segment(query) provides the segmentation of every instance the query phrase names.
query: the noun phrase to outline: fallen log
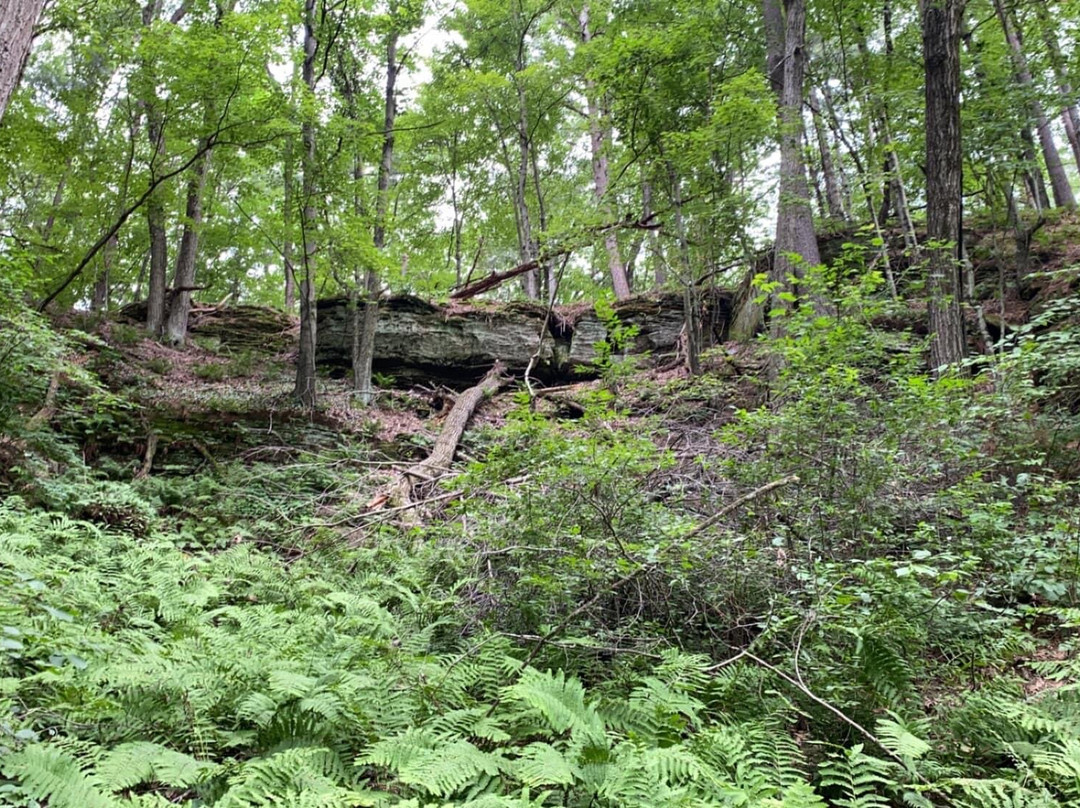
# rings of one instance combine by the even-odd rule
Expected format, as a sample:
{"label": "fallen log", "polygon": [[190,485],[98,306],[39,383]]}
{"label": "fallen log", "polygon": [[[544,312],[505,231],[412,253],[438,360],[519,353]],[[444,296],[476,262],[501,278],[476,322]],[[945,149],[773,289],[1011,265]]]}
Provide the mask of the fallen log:
{"label": "fallen log", "polygon": [[[555,259],[568,256],[576,249],[585,247],[594,242],[596,238],[612,230],[621,229],[630,229],[646,231],[653,231],[661,229],[661,225],[655,222],[658,213],[651,213],[637,220],[625,219],[606,223],[589,228],[579,244],[571,244],[549,251],[535,259],[522,263],[511,269],[505,271],[492,273],[472,283],[466,279],[466,283],[450,293],[449,297],[454,300],[462,300],[470,298],[497,287],[508,280],[544,266]],[[470,269],[469,278],[473,274]]]}
{"label": "fallen log", "polygon": [[428,457],[403,472],[384,497],[377,497],[376,501],[382,500],[373,509],[388,503],[397,508],[410,503],[414,486],[421,482],[434,480],[449,470],[461,439],[469,421],[477,408],[486,397],[496,392],[506,380],[503,374],[504,368],[501,362],[497,362],[478,384],[462,392],[457,398],[444,423],[438,439]]}
{"label": "fallen log", "polygon": [[474,282],[452,291],[450,295],[450,299],[461,300],[468,299],[498,286],[508,280],[544,266],[553,259],[569,255],[573,249],[569,247],[565,247],[547,253],[537,258],[518,265],[510,270],[492,273]]}

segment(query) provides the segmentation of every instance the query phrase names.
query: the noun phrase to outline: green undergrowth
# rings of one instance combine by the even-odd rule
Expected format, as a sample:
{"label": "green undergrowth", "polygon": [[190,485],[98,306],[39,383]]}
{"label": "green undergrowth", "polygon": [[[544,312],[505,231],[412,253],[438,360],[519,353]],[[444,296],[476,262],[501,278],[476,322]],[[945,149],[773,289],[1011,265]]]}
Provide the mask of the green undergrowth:
{"label": "green undergrowth", "polygon": [[[132,468],[78,463],[88,432],[27,434],[29,406],[10,409],[6,440],[21,451],[65,458],[66,468],[9,483],[0,512],[0,805],[23,806],[632,806],[1047,807],[1080,805],[1080,522],[1077,518],[1074,301],[1066,300],[961,376],[930,379],[917,337],[875,331],[875,275],[854,285],[834,276],[840,319],[791,315],[786,338],[761,347],[776,370],[766,404],[719,419],[674,422],[670,414],[722,395],[719,376],[662,385],[625,375],[615,396],[596,396],[577,420],[556,423],[520,405],[503,426],[470,435],[468,467],[444,485],[460,494],[399,523],[364,510],[384,479],[359,448],[259,464],[223,463],[199,473],[132,480]],[[632,417],[622,403],[671,399],[668,415]]]}

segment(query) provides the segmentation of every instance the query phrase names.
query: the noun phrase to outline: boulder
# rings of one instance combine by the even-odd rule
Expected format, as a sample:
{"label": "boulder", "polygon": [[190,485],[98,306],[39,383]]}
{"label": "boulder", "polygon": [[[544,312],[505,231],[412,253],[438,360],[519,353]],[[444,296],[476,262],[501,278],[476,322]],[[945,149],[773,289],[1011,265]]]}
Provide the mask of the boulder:
{"label": "boulder", "polygon": [[[475,382],[499,359],[512,371],[523,372],[536,350],[542,332],[544,336],[533,374],[547,382],[595,376],[596,343],[611,335],[592,307],[584,305],[555,308],[545,327],[545,307],[527,303],[462,305],[441,306],[415,297],[399,296],[381,302],[376,333],[374,369],[404,382],[429,381],[453,385]],[[684,320],[682,295],[667,294],[632,299],[615,305],[614,310],[621,324],[639,329],[625,352],[636,355],[648,354],[661,360],[676,355]],[[346,298],[331,298],[317,301],[317,364],[344,372],[349,368],[352,339],[352,320]],[[704,322],[712,324],[706,339],[708,345],[725,338],[732,295],[718,291],[707,300]]]}

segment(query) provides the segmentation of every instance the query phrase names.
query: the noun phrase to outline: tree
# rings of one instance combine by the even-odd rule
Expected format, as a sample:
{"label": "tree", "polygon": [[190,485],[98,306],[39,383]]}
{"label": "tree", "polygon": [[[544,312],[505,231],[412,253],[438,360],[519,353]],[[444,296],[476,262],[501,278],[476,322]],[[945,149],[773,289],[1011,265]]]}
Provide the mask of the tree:
{"label": "tree", "polygon": [[[390,211],[390,190],[393,171],[397,109],[396,87],[401,66],[398,59],[399,22],[395,17],[397,10],[396,4],[391,4],[389,29],[386,35],[385,65],[386,77],[383,112],[382,144],[378,169],[374,224],[372,240],[376,250],[381,251],[385,249]],[[359,342],[353,356],[354,388],[358,392],[360,403],[364,406],[371,404],[374,399],[372,372],[378,311],[379,280],[374,266],[367,266],[364,280],[365,300]]]}
{"label": "tree", "polygon": [[927,182],[927,262],[929,327],[931,334],[931,366],[937,371],[960,364],[965,354],[965,339],[959,299],[960,291],[960,264],[962,245],[962,180],[963,158],[961,132],[960,95],[961,91],[960,44],[964,0],[923,0],[922,19],[925,89],[926,172]]}
{"label": "tree", "polygon": [[[816,266],[821,262],[814,224],[804,159],[803,84],[807,58],[805,46],[806,11],[804,0],[764,0],[763,6],[768,50],[767,54],[770,80],[779,100],[780,144],[780,175],[773,279],[781,291],[789,284],[796,288],[807,266]],[[789,297],[777,292],[776,297],[780,307],[787,308]],[[774,330],[782,328],[778,319],[774,323]]]}
{"label": "tree", "polygon": [[1032,118],[1035,124],[1051,185],[1055,205],[1059,207],[1076,208],[1076,201],[1058,151],[1048,117],[1036,93],[1032,76],[1017,26],[1001,0],[994,0],[994,6],[1013,57],[1017,79],[1029,94],[1029,103]]}
{"label": "tree", "polygon": [[1062,119],[1068,141],[1078,168],[1080,168],[1080,110],[1070,81],[1066,71],[1065,62],[1056,33],[1057,27],[1045,0],[1036,0],[1033,5],[1035,10],[1038,25],[1048,54],[1063,106]]}
{"label": "tree", "polygon": [[315,259],[318,251],[317,232],[316,182],[317,156],[315,111],[312,107],[317,81],[316,66],[319,49],[317,34],[317,0],[303,0],[303,22],[304,28],[302,73],[302,81],[309,97],[301,126],[302,140],[301,172],[302,201],[303,211],[301,224],[302,242],[303,277],[300,287],[300,331],[296,378],[294,394],[302,406],[312,409],[316,402],[316,374],[315,359],[317,331],[316,312]]}
{"label": "tree", "polygon": [[[177,257],[165,331],[166,338],[172,345],[182,345],[186,338],[191,297],[195,282],[198,248],[203,219],[204,193],[213,151],[208,139],[217,122],[218,105],[212,89],[208,89],[203,102],[203,136],[199,143],[203,153],[191,170],[187,185],[183,227]],[[211,32],[206,32],[210,53],[207,62],[207,72],[211,77],[222,67],[219,49],[228,44],[219,37],[224,18],[231,12],[236,0],[215,0],[215,14]]]}
{"label": "tree", "polygon": [[0,7],[0,120],[2,120],[10,97],[20,80],[33,38],[33,30],[42,11],[44,0],[6,0]]}
{"label": "tree", "polygon": [[[607,144],[611,135],[610,126],[602,108],[595,81],[588,76],[585,81],[585,88],[594,189],[596,200],[607,221],[612,219],[612,207],[609,197],[609,160],[607,152]],[[608,257],[609,273],[616,298],[621,300],[630,297],[630,287],[625,266],[620,257],[617,234],[612,230],[605,236],[604,244]],[[587,47],[594,37],[590,22],[590,4],[584,2],[579,13],[579,34],[583,45]]]}
{"label": "tree", "polygon": [[[152,37],[152,28],[162,12],[163,0],[148,0],[142,11],[141,18],[145,33],[140,42],[143,49],[137,74],[139,106],[146,119],[146,130],[150,148],[149,165],[149,182],[152,190],[145,207],[146,219],[150,243],[149,275],[146,327],[152,336],[160,336],[165,322],[167,299],[167,272],[168,252],[166,226],[167,214],[163,188],[154,182],[166,158],[166,123],[164,106],[158,95],[158,54],[153,51],[158,42]],[[180,22],[188,9],[182,5],[170,22],[175,25]]]}

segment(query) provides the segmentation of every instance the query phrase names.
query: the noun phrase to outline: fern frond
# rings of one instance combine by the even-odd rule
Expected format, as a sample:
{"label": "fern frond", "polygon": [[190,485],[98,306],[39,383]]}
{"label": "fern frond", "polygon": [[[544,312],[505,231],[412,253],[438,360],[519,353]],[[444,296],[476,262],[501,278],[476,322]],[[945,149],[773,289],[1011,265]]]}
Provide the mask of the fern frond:
{"label": "fern frond", "polygon": [[54,745],[32,744],[6,758],[2,763],[4,775],[14,780],[28,797],[41,802],[46,802],[53,808],[116,808],[120,804],[106,793],[100,782],[86,770],[88,766],[66,751]]}
{"label": "fern frond", "polygon": [[835,787],[841,791],[842,796],[834,800],[834,804],[843,808],[889,808],[889,802],[881,793],[884,787],[892,783],[890,764],[865,754],[863,750],[863,744],[859,744],[832,757],[820,768],[822,788]]}
{"label": "fern frond", "polygon": [[880,719],[876,725],[876,734],[886,749],[906,759],[917,760],[931,751],[931,746],[911,731],[907,725],[898,721],[887,719]]}
{"label": "fern frond", "polygon": [[95,769],[97,776],[107,789],[114,792],[132,788],[138,785],[154,782],[177,788],[188,788],[207,781],[218,771],[219,766],[211,762],[198,760],[188,755],[154,743],[146,742],[133,742],[119,745],[103,755]]}
{"label": "fern frond", "polygon": [[584,739],[595,739],[604,737],[604,724],[595,707],[585,703],[585,689],[575,677],[567,677],[563,671],[555,673],[528,668],[523,672],[518,682],[506,689],[503,696],[506,701],[538,716],[558,735],[568,731]]}
{"label": "fern frond", "polygon": [[556,786],[571,785],[575,780],[574,769],[561,752],[549,744],[543,743],[533,743],[521,750],[520,756],[514,761],[513,770],[514,776],[529,788],[541,785]]}
{"label": "fern frond", "polygon": [[306,746],[287,749],[271,755],[245,762],[236,774],[229,778],[229,788],[215,806],[219,808],[261,808],[265,806],[293,805],[304,799],[307,805],[340,808],[355,804],[355,793],[341,784],[346,773],[339,757],[332,749]]}
{"label": "fern frond", "polygon": [[504,760],[496,755],[484,752],[466,741],[458,741],[414,755],[405,763],[397,767],[398,778],[401,783],[413,786],[435,796],[448,797],[473,782],[481,775],[495,776],[499,774],[505,764]]}

